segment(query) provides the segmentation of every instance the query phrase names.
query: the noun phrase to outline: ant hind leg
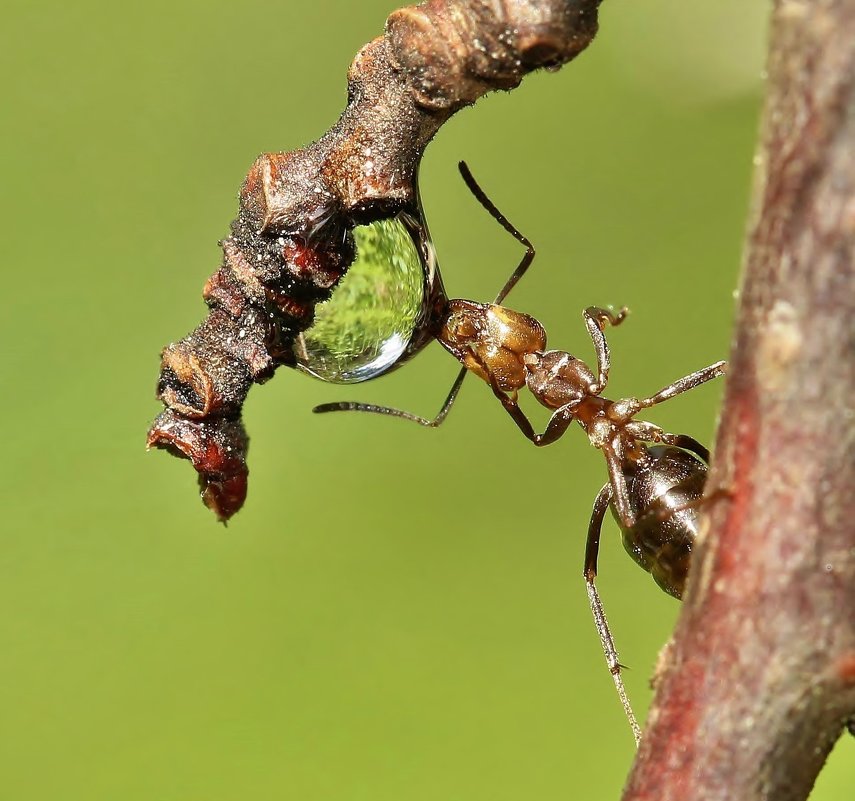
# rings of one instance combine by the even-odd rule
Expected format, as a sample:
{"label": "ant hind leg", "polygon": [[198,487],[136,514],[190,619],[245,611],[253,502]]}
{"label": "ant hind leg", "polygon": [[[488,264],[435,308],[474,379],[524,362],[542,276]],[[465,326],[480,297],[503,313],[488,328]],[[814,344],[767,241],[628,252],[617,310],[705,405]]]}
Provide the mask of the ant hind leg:
{"label": "ant hind leg", "polygon": [[666,443],[690,452],[694,454],[707,464],[709,464],[710,454],[709,450],[695,439],[687,435],[681,434],[672,434],[665,432],[662,436],[662,441]]}
{"label": "ant hind leg", "polygon": [[621,675],[622,668],[600,597],[595,585],[598,554],[602,523],[612,497],[612,489],[610,484],[605,484],[599,493],[594,503],[588,531],[585,556],[584,576],[591,610],[609,670],[637,746],[641,738],[641,730],[633,711]]}

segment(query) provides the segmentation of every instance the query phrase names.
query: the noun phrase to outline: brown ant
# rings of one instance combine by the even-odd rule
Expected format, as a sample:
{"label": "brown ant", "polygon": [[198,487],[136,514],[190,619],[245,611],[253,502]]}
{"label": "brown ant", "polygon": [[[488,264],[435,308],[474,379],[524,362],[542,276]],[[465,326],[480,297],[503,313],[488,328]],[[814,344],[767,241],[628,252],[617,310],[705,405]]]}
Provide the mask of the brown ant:
{"label": "brown ant", "polygon": [[[314,412],[361,411],[400,417],[432,428],[440,425],[446,418],[468,370],[484,379],[524,435],[537,446],[546,446],[561,437],[574,420],[605,457],[609,478],[596,497],[588,530],[584,572],[591,607],[609,668],[637,743],[641,734],[620,677],[621,666],[595,584],[601,527],[606,510],[610,506],[621,530],[624,547],[636,562],[649,573],[663,590],[679,599],[682,595],[698,525],[698,510],[703,498],[709,454],[706,448],[687,435],[669,433],[649,422],[634,419],[638,413],[724,374],[725,362],[718,362],[679,379],[646,398],[629,397],[613,401],[600,396],[608,384],[610,357],[604,327],[622,324],[628,309],[617,312],[590,306],[582,314],[596,354],[597,372],[566,351],[546,350],[546,331],[535,318],[500,305],[534,260],[535,248],[488,199],[463,161],[458,166],[466,184],[485,209],[526,248],[525,255],[492,304],[448,298],[430,324],[434,336],[463,366],[436,418],[428,419],[398,409],[353,402],[328,403],[315,407]],[[544,432],[538,434],[518,404],[518,391],[526,386],[540,403],[553,411]]]}

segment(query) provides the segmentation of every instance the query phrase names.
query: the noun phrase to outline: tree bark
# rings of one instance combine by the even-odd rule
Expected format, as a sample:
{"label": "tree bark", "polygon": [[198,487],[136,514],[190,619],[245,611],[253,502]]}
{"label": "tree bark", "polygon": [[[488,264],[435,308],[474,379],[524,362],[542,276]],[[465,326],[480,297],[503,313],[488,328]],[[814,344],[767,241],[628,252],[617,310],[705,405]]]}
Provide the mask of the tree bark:
{"label": "tree bark", "polygon": [[709,531],[696,549],[685,604],[657,682],[657,693],[624,800],[806,799],[831,748],[855,712],[855,8],[852,0],[777,0],[773,5],[766,102],[756,163],[756,183],[723,409],[710,478]]}

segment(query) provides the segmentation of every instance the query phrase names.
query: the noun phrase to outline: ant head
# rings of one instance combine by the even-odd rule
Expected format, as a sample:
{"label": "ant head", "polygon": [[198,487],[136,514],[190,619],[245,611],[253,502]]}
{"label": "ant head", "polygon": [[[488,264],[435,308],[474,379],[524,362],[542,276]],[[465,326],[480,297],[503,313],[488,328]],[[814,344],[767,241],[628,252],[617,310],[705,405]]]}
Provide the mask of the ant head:
{"label": "ant head", "polygon": [[485,311],[486,305],[464,300],[449,300],[446,305],[441,322],[440,330],[437,336],[442,344],[456,356],[456,349],[465,349],[482,338],[482,332],[486,326],[486,318]]}
{"label": "ant head", "polygon": [[467,368],[489,383],[495,383],[502,391],[513,391],[525,385],[525,370],[522,360],[526,354],[542,350],[546,344],[546,335],[540,323],[530,316],[493,304],[482,304],[471,301],[455,299],[448,302],[437,338],[444,347]]}

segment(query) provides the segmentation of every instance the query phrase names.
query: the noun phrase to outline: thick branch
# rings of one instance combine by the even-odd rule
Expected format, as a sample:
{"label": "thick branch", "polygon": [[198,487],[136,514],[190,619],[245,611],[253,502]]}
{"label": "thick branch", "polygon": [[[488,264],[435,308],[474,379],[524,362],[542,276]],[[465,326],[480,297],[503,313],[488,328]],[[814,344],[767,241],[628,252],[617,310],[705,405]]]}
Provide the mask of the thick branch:
{"label": "thick branch", "polygon": [[354,258],[351,230],[355,224],[387,217],[414,203],[416,170],[427,143],[451,115],[493,89],[514,89],[526,73],[544,66],[557,66],[571,60],[589,44],[597,30],[597,0],[431,0],[421,5],[400,9],[388,17],[385,34],[366,45],[354,59],[348,75],[348,106],[334,127],[316,142],[299,151],[261,155],[251,169],[241,190],[239,215],[223,245],[224,263],[207,283],[203,294],[212,312],[192,334],[164,349],[158,394],[167,407],[149,430],[148,445],[163,447],[190,459],[200,475],[205,503],[224,521],[241,507],[246,493],[246,435],[239,417],[250,384],[268,379],[279,365],[291,363],[293,337],[311,324],[316,303],[325,300]]}
{"label": "thick branch", "polygon": [[712,503],[709,535],[697,550],[688,592],[625,799],[773,799],[784,801],[806,798],[827,755],[855,708],[855,151],[855,5],[848,0],[776,0],[774,7],[769,64],[769,90],[759,151],[754,217],[748,237],[737,324],[710,487],[730,494]]}

